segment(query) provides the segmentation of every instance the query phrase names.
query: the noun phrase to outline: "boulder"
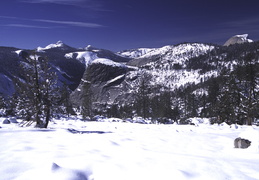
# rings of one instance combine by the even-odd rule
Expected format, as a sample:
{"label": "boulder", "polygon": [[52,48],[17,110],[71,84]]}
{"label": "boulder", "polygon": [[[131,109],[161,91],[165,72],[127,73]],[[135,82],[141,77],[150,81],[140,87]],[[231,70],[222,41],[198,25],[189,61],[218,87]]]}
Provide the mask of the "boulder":
{"label": "boulder", "polygon": [[3,122],[3,124],[10,124],[11,123],[9,119],[5,119]]}
{"label": "boulder", "polygon": [[249,147],[251,145],[251,141],[249,141],[249,140],[238,137],[238,139],[237,137],[234,141],[234,147],[236,148],[240,148],[244,149]]}
{"label": "boulder", "polygon": [[10,117],[9,120],[11,123],[18,123],[17,119],[15,118],[17,117]]}

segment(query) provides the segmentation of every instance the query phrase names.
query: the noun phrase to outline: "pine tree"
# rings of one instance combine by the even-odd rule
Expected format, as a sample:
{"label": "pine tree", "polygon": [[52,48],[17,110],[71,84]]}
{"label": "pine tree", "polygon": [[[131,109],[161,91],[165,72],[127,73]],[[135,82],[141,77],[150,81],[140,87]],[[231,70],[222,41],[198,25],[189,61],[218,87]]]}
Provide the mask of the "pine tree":
{"label": "pine tree", "polygon": [[74,112],[70,98],[70,93],[71,91],[66,83],[67,82],[63,82],[63,85],[61,87],[59,92],[60,96],[60,102],[62,110],[58,110],[62,112],[61,113],[65,114],[69,117],[72,113],[72,115],[76,113]]}
{"label": "pine tree", "polygon": [[93,115],[93,96],[92,89],[91,84],[92,86],[91,77],[91,70],[88,65],[88,67],[85,72],[84,76],[82,80],[82,113],[84,119],[89,118],[91,119]]}
{"label": "pine tree", "polygon": [[135,104],[136,110],[138,115],[142,116],[144,119],[148,117],[150,105],[150,100],[149,96],[150,90],[150,83],[149,85],[150,78],[144,71],[141,77],[140,76],[139,86],[137,90],[137,95]]}
{"label": "pine tree", "polygon": [[32,120],[36,122],[36,127],[47,128],[49,122],[51,117],[51,108],[54,103],[55,105],[55,99],[57,90],[56,81],[56,74],[52,71],[47,58],[38,57],[35,53],[31,56],[28,56],[24,62],[21,62],[21,73],[24,79],[22,80],[16,80],[17,84],[17,91],[20,98],[18,109],[24,112],[24,114],[28,120]]}

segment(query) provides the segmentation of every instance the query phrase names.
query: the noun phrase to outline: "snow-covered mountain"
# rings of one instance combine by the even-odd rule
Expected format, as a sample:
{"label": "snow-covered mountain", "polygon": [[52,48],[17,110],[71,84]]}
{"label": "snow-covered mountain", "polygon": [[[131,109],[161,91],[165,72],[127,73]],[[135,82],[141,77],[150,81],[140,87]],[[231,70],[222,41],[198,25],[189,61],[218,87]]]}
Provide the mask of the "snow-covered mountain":
{"label": "snow-covered mountain", "polygon": [[[91,86],[93,93],[94,104],[105,109],[108,106],[115,104],[119,107],[123,107],[134,103],[139,95],[140,87],[146,83],[148,87],[146,94],[151,99],[159,96],[164,92],[170,91],[171,93],[184,95],[187,90],[190,98],[192,95],[211,98],[211,92],[216,80],[218,85],[215,88],[227,89],[224,83],[229,83],[226,77],[234,76],[232,74],[242,73],[250,71],[249,69],[242,70],[242,68],[251,68],[248,63],[253,64],[253,68],[257,68],[259,53],[258,55],[259,42],[244,43],[240,44],[238,43],[231,46],[223,46],[200,43],[184,43],[176,45],[169,45],[159,48],[143,48],[131,50],[127,50],[116,53],[111,51],[94,47],[90,45],[84,48],[73,48],[59,41],[44,48],[37,48],[36,57],[48,57],[49,62],[56,73],[60,84],[65,83],[74,91],[71,96],[73,102],[76,107],[82,103],[83,98],[83,86],[85,82],[91,82]],[[26,59],[34,50],[25,50],[14,48],[0,47],[0,71],[2,88],[0,88],[2,95],[6,95],[6,92],[13,92],[15,88],[13,81],[14,77],[23,78],[19,74],[19,63],[22,62],[26,63]],[[183,107],[184,97],[179,98],[175,95],[172,107]],[[234,37],[247,39],[246,35]],[[212,102],[207,102],[201,109],[210,104]],[[238,81],[243,83],[243,78]],[[241,88],[246,85],[240,85]]]}
{"label": "snow-covered mountain", "polygon": [[122,56],[125,57],[133,59],[133,58],[137,58],[146,54],[152,51],[156,50],[156,48],[139,48],[137,49],[125,50],[117,52],[117,54]]}
{"label": "snow-covered mountain", "polygon": [[[176,46],[165,46],[161,48],[158,48],[152,51],[130,61],[128,65],[141,67],[145,67],[145,74],[148,74],[150,77],[150,83],[155,86],[162,86],[174,88],[178,87],[187,83],[199,83],[202,79],[217,75],[217,71],[215,70],[207,72],[203,74],[200,73],[200,69],[195,69],[197,70],[187,68],[189,62],[194,58],[208,53],[212,51],[216,46],[199,43],[186,43],[184,44],[180,44]],[[128,74],[132,77],[137,76],[141,72],[143,68],[139,71],[133,71]]]}
{"label": "snow-covered mountain", "polygon": [[74,58],[78,60],[82,63],[87,65],[93,61],[94,60],[98,58],[97,53],[95,52],[87,51],[84,51],[80,52],[73,52],[65,54],[65,57],[68,59],[72,59]]}
{"label": "snow-covered mountain", "polygon": [[129,62],[129,64],[134,64],[134,62],[139,61],[143,61],[144,59],[148,59],[152,60],[149,65],[154,66],[155,61],[159,61],[159,63],[166,64],[170,63],[171,64],[177,64],[185,66],[185,62],[189,59],[206,53],[214,49],[214,46],[200,43],[188,43],[184,44],[180,44],[176,46],[165,46],[161,48],[158,48],[135,59]]}
{"label": "snow-covered mountain", "polygon": [[90,45],[87,46],[87,47],[83,49],[79,49],[75,52],[66,53],[65,56],[68,59],[72,59],[74,58],[78,60],[82,63],[86,65],[86,67],[87,67],[89,63],[98,58],[105,58],[110,59],[116,62],[127,62],[131,59],[130,58],[121,56],[113,52],[108,50],[100,49],[93,47]]}
{"label": "snow-covered mountain", "polygon": [[46,51],[44,50],[54,49],[58,48],[64,50],[73,49],[75,49],[65,44],[61,41],[59,41],[56,43],[50,44],[43,48],[42,47],[38,47],[36,50],[39,52]]}
{"label": "snow-covered mountain", "polygon": [[[175,108],[179,108],[182,113],[186,115],[189,113],[205,113],[210,108],[212,115],[213,109],[212,102],[212,97],[214,98],[213,102],[224,96],[221,93],[232,87],[227,87],[234,76],[243,79],[245,75],[246,69],[252,67],[245,65],[249,62],[255,65],[257,69],[259,53],[258,55],[259,41],[247,44],[236,44],[232,46],[223,46],[199,43],[186,43],[158,48],[153,49],[138,56],[133,54],[139,50],[124,51],[121,56],[124,52],[127,56],[132,53],[131,57],[136,57],[129,61],[124,68],[118,68],[118,66],[110,66],[105,63],[99,63],[99,67],[94,63],[90,64],[90,71],[86,71],[84,76],[85,78],[86,73],[93,72],[93,76],[91,78],[95,102],[95,108],[101,109],[105,112],[112,107],[132,109],[132,113],[138,104],[140,93],[144,91],[145,93],[144,97],[148,98],[149,103],[162,101],[160,107],[166,103],[161,100],[161,95],[166,92],[172,93],[170,107]],[[81,102],[83,82],[85,82],[84,77],[78,90],[72,95],[73,102],[77,105]],[[149,111],[150,114],[154,113],[155,109],[159,109],[159,107],[148,107],[154,109]],[[190,112],[186,106],[196,107],[196,109]],[[246,122],[241,117],[239,122]],[[198,101],[199,98],[206,98],[202,101]],[[244,87],[241,83],[240,90]],[[163,113],[157,112],[162,117]],[[223,98],[225,102],[227,98]]]}
{"label": "snow-covered mountain", "polygon": [[227,46],[235,44],[240,44],[248,42],[253,42],[253,40],[249,39],[248,38],[248,34],[245,34],[241,35],[236,35],[227,40],[224,44],[224,46]]}
{"label": "snow-covered mountain", "polygon": [[30,55],[36,53],[35,57],[47,57],[53,69],[58,75],[59,84],[66,84],[73,90],[78,86],[80,82],[84,72],[89,63],[98,58],[107,58],[117,62],[127,62],[131,59],[118,55],[111,51],[103,49],[99,49],[91,46],[90,45],[85,48],[75,48],[65,44],[61,41],[57,41],[59,42],[50,44],[45,47],[39,47],[34,50],[27,50],[8,47],[0,47],[0,71],[1,79],[0,77],[1,84],[0,91],[0,95],[8,96],[15,92],[15,86],[13,80],[15,78],[21,78],[19,67],[21,62],[25,62],[27,57],[33,57]]}
{"label": "snow-covered mountain", "polygon": [[[215,46],[199,43],[186,43],[184,44],[180,44],[176,46],[166,46],[159,48],[151,49],[129,50],[119,54],[122,55],[130,55],[130,57],[136,57],[127,63],[125,67],[118,68],[118,65],[116,68],[108,67],[107,61],[94,60],[89,69],[95,74],[92,79],[94,88],[94,92],[98,92],[95,98],[101,103],[113,103],[117,101],[127,101],[127,98],[131,98],[132,94],[137,93],[137,90],[142,79],[147,77],[150,85],[155,88],[160,87],[169,88],[177,88],[189,83],[198,83],[203,80],[212,76],[217,76],[217,71],[215,70],[209,71],[201,74],[199,69],[191,70],[187,67],[189,62],[191,59],[211,52],[215,47]],[[111,86],[106,86],[112,82],[116,80],[121,80]],[[115,76],[107,75],[107,73],[112,74],[115,72],[120,72]],[[95,62],[99,62],[103,66],[95,66]],[[126,71],[118,70],[126,68]],[[80,102],[76,97],[76,102]],[[103,79],[99,77],[103,75]],[[82,87],[78,86],[80,90]]]}

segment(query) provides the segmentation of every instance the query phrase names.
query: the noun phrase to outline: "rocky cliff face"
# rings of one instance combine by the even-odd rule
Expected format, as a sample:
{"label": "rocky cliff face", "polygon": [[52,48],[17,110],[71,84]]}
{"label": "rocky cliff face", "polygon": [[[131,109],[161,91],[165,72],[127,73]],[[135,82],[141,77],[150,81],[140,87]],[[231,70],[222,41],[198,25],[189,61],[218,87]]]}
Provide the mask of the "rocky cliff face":
{"label": "rocky cliff face", "polygon": [[89,65],[84,74],[81,82],[79,86],[71,95],[71,99],[73,104],[77,106],[80,106],[82,102],[82,97],[84,93],[84,91],[83,87],[84,83],[91,83],[91,90],[93,93],[93,98],[95,102],[102,103],[110,103],[114,102],[116,98],[122,94],[125,90],[122,85],[123,81],[125,80],[126,74],[129,70],[131,70],[128,66],[118,63],[115,62],[111,60],[103,58],[100,58],[95,60],[90,64]]}
{"label": "rocky cliff face", "polygon": [[236,35],[232,37],[225,42],[224,46],[227,46],[235,44],[240,44],[248,42],[253,42],[253,40],[249,39],[248,38],[248,34],[245,34],[241,35]]}

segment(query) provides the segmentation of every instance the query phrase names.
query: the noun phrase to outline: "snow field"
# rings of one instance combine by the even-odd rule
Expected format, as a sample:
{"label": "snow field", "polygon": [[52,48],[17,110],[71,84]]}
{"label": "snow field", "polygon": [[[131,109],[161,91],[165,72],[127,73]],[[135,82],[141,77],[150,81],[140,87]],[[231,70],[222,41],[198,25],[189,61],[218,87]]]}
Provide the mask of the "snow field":
{"label": "snow field", "polygon": [[[21,180],[40,179],[53,179],[57,180],[62,179],[75,179],[76,170],[82,172],[91,179],[100,180],[140,180],[147,179],[151,180],[161,179],[165,180],[180,179],[210,179],[214,180],[231,179],[239,180],[246,179],[258,179],[259,175],[258,166],[259,159],[258,146],[259,141],[258,136],[259,127],[218,125],[198,124],[197,126],[183,125],[164,125],[123,123],[97,122],[83,122],[79,120],[72,120],[64,121],[60,120],[50,123],[49,129],[45,130],[30,128],[20,128],[13,124],[2,124],[0,119],[0,140],[1,144],[0,149],[0,171],[1,179],[7,180],[12,179]],[[252,139],[252,145],[247,149],[235,149],[233,143],[235,138],[240,136]],[[66,128],[72,128],[82,132],[91,131],[101,131],[108,132],[103,134],[93,133],[72,134]],[[56,163],[62,167],[62,171],[54,172],[51,171],[52,163]]]}

